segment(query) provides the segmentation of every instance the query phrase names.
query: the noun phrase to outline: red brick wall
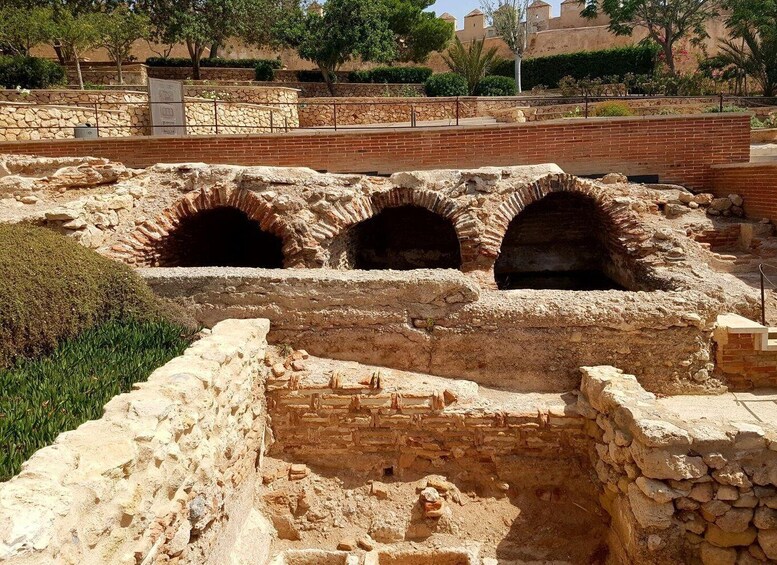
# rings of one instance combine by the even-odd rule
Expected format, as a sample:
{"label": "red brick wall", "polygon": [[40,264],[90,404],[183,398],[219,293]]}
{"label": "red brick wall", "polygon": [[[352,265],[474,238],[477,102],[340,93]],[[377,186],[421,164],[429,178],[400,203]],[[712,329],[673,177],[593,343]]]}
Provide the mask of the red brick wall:
{"label": "red brick wall", "polygon": [[683,116],[667,116],[628,118],[604,118],[451,128],[424,128],[383,131],[326,131],[244,136],[217,136],[154,138],[148,137],[90,140],[56,140],[0,143],[0,152],[58,156],[90,155],[110,158],[135,167],[144,167],[159,162],[203,162],[245,165],[302,166],[334,172],[392,172],[400,170],[516,165],[555,162],[569,173],[581,175],[616,171],[630,175],[657,174],[662,182],[680,183],[695,188],[707,188],[711,181],[711,165],[749,161],[749,117],[740,114]]}
{"label": "red brick wall", "polygon": [[734,193],[738,194],[744,198],[744,210],[749,218],[768,218],[773,221],[777,221],[777,163],[746,163],[748,164],[720,165],[712,168],[712,187],[715,194],[722,197]]}
{"label": "red brick wall", "polygon": [[716,356],[718,367],[724,374],[730,389],[735,391],[750,390],[757,388],[777,388],[777,351],[764,351],[756,349],[756,341],[759,337],[750,333],[728,334],[727,344],[718,344]]}

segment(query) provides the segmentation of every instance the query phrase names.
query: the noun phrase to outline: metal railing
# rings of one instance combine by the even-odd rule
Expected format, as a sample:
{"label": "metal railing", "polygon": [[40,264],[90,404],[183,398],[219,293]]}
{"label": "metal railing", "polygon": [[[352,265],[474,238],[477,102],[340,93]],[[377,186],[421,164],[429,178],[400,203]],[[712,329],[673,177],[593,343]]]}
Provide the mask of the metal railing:
{"label": "metal railing", "polygon": [[[185,105],[203,106],[212,105],[212,119],[205,123],[165,124],[172,128],[186,127],[190,135],[221,134],[225,131],[240,132],[284,133],[294,130],[398,129],[424,127],[454,127],[480,119],[493,119],[493,114],[504,109],[522,109],[536,115],[536,119],[579,118],[589,119],[596,116],[595,105],[602,102],[617,101],[640,103],[632,107],[635,115],[683,114],[683,104],[703,106],[702,111],[722,112],[729,106],[757,109],[777,104],[777,99],[723,95],[699,96],[629,95],[619,96],[597,96],[584,94],[577,96],[528,96],[481,98],[469,97],[431,98],[424,97],[373,99],[323,99],[280,102],[213,100],[186,100]],[[98,136],[102,130],[109,135],[119,131],[134,135],[151,135],[150,112],[137,111],[134,107],[150,107],[153,103],[146,101],[119,101],[105,100],[92,102],[68,101],[68,95],[60,99],[32,100],[21,96],[16,99],[0,101],[0,108],[17,104],[47,106],[63,106],[88,109]],[[237,111],[230,116],[223,115],[236,106],[265,108],[269,113],[269,124],[243,123]],[[68,123],[0,127],[0,130],[73,130],[73,117],[59,119]],[[143,113],[142,123],[107,123],[106,112]],[[392,120],[380,121],[382,107],[395,107],[386,114]],[[99,91],[92,91],[92,95],[100,97]],[[402,115],[402,120],[392,119]],[[296,118],[301,118],[302,126]]]}
{"label": "metal railing", "polygon": [[769,283],[773,289],[777,288],[777,284],[767,277],[764,271],[765,268],[774,270],[777,273],[777,266],[765,263],[761,263],[759,266],[760,284],[761,316],[761,324],[766,326],[765,284],[765,281]]}

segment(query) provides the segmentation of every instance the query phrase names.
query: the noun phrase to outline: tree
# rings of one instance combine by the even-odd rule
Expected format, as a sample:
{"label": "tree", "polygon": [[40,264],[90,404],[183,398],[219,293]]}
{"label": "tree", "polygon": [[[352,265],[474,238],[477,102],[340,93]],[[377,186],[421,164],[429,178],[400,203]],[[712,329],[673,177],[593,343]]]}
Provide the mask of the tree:
{"label": "tree", "polygon": [[75,15],[67,9],[56,9],[51,35],[56,45],[71,57],[75,63],[79,86],[83,91],[84,85],[80,63],[81,53],[96,46],[99,40],[98,26],[97,21],[93,14]]}
{"label": "tree", "polygon": [[497,54],[497,48],[493,47],[484,53],[484,39],[473,40],[466,49],[457,36],[454,44],[443,57],[444,61],[452,71],[464,77],[467,82],[469,95],[474,95],[477,86],[480,81],[500,59]]}
{"label": "tree", "polygon": [[5,51],[15,55],[29,56],[31,49],[35,46],[50,41],[52,18],[52,11],[44,7],[26,7],[4,6],[0,11],[0,45]]}
{"label": "tree", "polygon": [[730,11],[726,23],[732,37],[722,41],[721,46],[726,59],[758,82],[765,96],[774,96],[777,92],[777,0],[728,0],[725,7]]}
{"label": "tree", "polygon": [[431,52],[444,50],[454,34],[453,23],[439,19],[434,12],[423,11],[433,4],[433,0],[383,0],[386,6],[389,26],[394,33],[395,37],[398,61],[407,61],[422,62],[426,60]]}
{"label": "tree", "polygon": [[646,28],[649,37],[661,47],[665,60],[671,74],[676,75],[674,48],[678,41],[689,38],[693,43],[699,43],[708,37],[705,27],[706,21],[717,16],[720,5],[719,0],[581,0],[587,2],[583,15],[593,18],[601,12],[610,18],[609,30],[616,35],[631,35],[635,27]]}
{"label": "tree", "polygon": [[150,37],[150,20],[145,14],[133,12],[125,5],[121,5],[109,13],[95,15],[98,34],[97,45],[106,49],[112,61],[116,64],[119,84],[124,84],[123,80],[122,63],[130,56],[133,44],[140,39],[146,39]]}
{"label": "tree", "polygon": [[323,14],[313,11],[304,11],[299,7],[277,23],[272,30],[277,44],[296,49],[301,57],[316,64],[321,71],[330,93],[334,95],[335,72],[347,61],[357,56],[363,61],[388,62],[395,59],[397,55],[394,35],[389,25],[386,5],[379,0],[328,0]]}
{"label": "tree", "polygon": [[482,6],[489,21],[498,36],[504,41],[515,56],[515,81],[518,94],[522,93],[522,82],[521,69],[523,56],[527,46],[527,30],[526,17],[529,0],[483,0]]}
{"label": "tree", "polygon": [[192,62],[194,79],[200,79],[200,63],[206,49],[213,44],[223,45],[229,37],[242,36],[252,23],[248,19],[254,0],[142,0],[137,4],[149,14],[155,40],[164,44],[185,43]]}

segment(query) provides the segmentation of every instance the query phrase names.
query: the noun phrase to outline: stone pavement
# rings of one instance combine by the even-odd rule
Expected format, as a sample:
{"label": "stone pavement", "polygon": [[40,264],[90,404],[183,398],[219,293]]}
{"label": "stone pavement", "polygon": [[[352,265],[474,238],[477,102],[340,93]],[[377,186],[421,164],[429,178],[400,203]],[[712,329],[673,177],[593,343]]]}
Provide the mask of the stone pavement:
{"label": "stone pavement", "polygon": [[674,396],[658,399],[658,405],[670,411],[674,412],[680,417],[687,420],[706,420],[717,423],[734,422],[750,423],[777,428],[777,390],[760,390],[753,392],[744,392],[730,393],[714,396]]}

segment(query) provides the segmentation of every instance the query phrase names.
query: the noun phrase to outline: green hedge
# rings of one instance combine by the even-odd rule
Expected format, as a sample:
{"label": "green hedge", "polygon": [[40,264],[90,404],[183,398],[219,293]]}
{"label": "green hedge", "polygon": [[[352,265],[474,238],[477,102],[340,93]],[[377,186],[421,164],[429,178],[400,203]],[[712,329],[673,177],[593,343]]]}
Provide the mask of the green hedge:
{"label": "green hedge", "polygon": [[40,89],[47,88],[65,83],[66,79],[66,71],[62,66],[52,61],[43,58],[15,56],[16,57],[0,57],[0,86],[12,89],[19,87],[27,89]]}
{"label": "green hedge", "polygon": [[369,70],[352,71],[348,76],[349,83],[383,83],[406,84],[415,84],[424,83],[433,73],[432,69],[427,67],[379,67]]}
{"label": "green hedge", "polygon": [[0,367],[6,366],[21,357],[33,357],[51,350],[62,340],[72,338],[98,323],[112,319],[161,319],[169,314],[140,277],[127,266],[103,257],[70,239],[46,229],[29,226],[0,224],[0,338]]}
{"label": "green hedge", "polygon": [[0,481],[7,480],[20,471],[21,464],[37,450],[53,442],[60,433],[75,428],[87,420],[101,418],[103,407],[113,396],[131,390],[133,383],[145,381],[154,370],[184,351],[189,342],[186,329],[167,322],[111,321],[86,331],[74,339],[65,341],[50,355],[41,358],[21,361],[8,369],[0,369]]}
{"label": "green hedge", "polygon": [[274,67],[267,61],[261,61],[255,65],[255,80],[260,81],[265,81],[269,82],[274,80]]}
{"label": "green hedge", "polygon": [[456,96],[466,96],[468,93],[468,86],[465,78],[458,74],[450,72],[446,73],[434,74],[425,82],[425,89],[427,96],[433,97]]}
{"label": "green hedge", "polygon": [[[539,85],[543,85],[550,88],[557,88],[561,77],[570,76],[576,79],[597,78],[613,75],[622,77],[629,73],[653,75],[656,63],[658,49],[655,45],[627,47],[596,51],[584,51],[575,53],[527,59],[522,62],[522,87],[527,90]],[[506,60],[493,67],[491,74],[509,77],[514,77],[514,60]]]}
{"label": "green hedge", "polygon": [[512,78],[501,76],[485,76],[478,84],[475,89],[475,96],[515,96],[517,91],[515,80]]}
{"label": "green hedge", "polygon": [[[212,68],[216,67],[227,68],[255,68],[260,64],[265,64],[269,66],[273,69],[279,69],[283,66],[279,59],[258,59],[254,58],[240,59],[230,59],[216,58],[214,59],[202,59],[199,64],[203,68]],[[151,57],[146,60],[146,65],[153,67],[180,67],[178,68],[192,67],[192,61],[188,58],[171,58]]]}

